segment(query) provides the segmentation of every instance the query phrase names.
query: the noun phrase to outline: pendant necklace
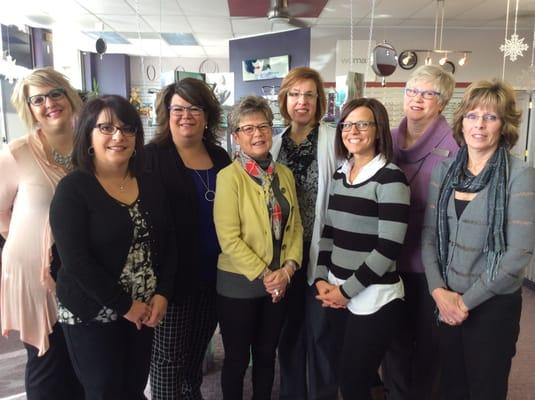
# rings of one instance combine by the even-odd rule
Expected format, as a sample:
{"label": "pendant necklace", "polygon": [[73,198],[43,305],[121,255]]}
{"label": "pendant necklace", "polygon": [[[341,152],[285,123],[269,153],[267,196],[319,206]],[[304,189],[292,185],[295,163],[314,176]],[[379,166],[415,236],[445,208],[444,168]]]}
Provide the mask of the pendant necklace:
{"label": "pendant necklace", "polygon": [[202,177],[196,169],[192,169],[197,175],[202,183],[205,189],[204,197],[206,201],[213,202],[215,198],[215,191],[210,189],[209,172],[209,170],[206,170],[206,175],[207,181],[205,182]]}

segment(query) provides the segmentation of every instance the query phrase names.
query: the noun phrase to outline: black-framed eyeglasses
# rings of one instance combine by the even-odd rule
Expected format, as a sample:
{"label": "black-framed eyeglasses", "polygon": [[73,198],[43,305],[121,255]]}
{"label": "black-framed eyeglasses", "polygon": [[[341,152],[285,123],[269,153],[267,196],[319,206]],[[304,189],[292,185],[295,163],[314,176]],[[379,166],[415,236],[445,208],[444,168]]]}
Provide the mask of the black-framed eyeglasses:
{"label": "black-framed eyeglasses", "polygon": [[351,130],[354,125],[358,130],[363,132],[368,130],[371,126],[375,126],[377,124],[373,121],[369,121],[359,120],[361,121],[352,122],[346,121],[339,123],[340,128],[341,127],[343,131],[349,131]]}
{"label": "black-framed eyeglasses", "polygon": [[188,106],[190,107],[173,105],[168,108],[170,112],[171,115],[176,116],[178,117],[183,116],[188,112],[193,116],[198,116],[204,111],[203,108],[195,106]]}
{"label": "black-framed eyeglasses", "polygon": [[28,103],[34,106],[38,107],[45,104],[47,97],[53,101],[58,101],[62,99],[66,96],[66,91],[62,88],[55,88],[44,94],[39,94],[31,96],[27,98]]}
{"label": "black-framed eyeglasses", "polygon": [[440,92],[435,91],[431,90],[422,90],[415,88],[405,88],[404,91],[406,95],[410,97],[414,97],[420,94],[423,99],[430,100],[434,98],[435,96],[439,96]]}
{"label": "black-framed eyeglasses", "polygon": [[267,122],[257,125],[245,125],[237,128],[235,132],[241,132],[248,136],[252,136],[257,128],[260,133],[265,134],[271,132],[271,130],[272,124]]}
{"label": "black-framed eyeglasses", "polygon": [[131,137],[135,136],[137,132],[137,128],[133,126],[129,125],[124,125],[120,127],[109,123],[99,123],[94,127],[98,129],[101,134],[109,136],[114,135],[119,130],[124,136]]}

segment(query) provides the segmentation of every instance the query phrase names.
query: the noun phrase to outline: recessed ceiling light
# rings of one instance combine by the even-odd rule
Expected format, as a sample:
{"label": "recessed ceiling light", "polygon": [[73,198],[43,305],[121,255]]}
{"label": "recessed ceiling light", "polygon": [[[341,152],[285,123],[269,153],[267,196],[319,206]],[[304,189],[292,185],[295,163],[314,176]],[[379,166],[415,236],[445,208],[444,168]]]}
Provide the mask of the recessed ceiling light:
{"label": "recessed ceiling light", "polygon": [[379,19],[392,18],[392,15],[390,14],[377,14],[373,17],[376,19]]}

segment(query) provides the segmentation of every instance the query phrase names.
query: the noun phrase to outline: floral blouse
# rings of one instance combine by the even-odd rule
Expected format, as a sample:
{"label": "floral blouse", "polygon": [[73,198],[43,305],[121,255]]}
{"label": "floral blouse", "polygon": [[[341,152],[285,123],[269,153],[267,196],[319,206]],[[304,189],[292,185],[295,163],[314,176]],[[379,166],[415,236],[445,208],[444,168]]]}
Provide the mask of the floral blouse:
{"label": "floral blouse", "polygon": [[[150,229],[139,208],[139,199],[131,205],[120,204],[127,207],[134,226],[133,239],[126,261],[125,266],[120,276],[119,281],[124,290],[131,294],[132,299],[143,302],[148,303],[156,290],[157,282],[156,276],[152,266],[150,242]],[[59,322],[70,325],[82,323],[80,319],[70,312],[66,307],[59,303],[58,310],[58,314]],[[116,311],[105,306],[104,305],[97,315],[93,320],[97,322],[105,323],[117,320],[119,316]]]}
{"label": "floral blouse", "polygon": [[316,127],[310,132],[305,140],[301,144],[296,144],[289,136],[289,130],[283,134],[281,148],[277,161],[287,166],[292,172],[295,178],[297,195],[304,232],[304,242],[310,242],[312,238],[313,229],[315,217],[315,208],[317,195],[319,174],[318,176],[317,148],[318,140],[318,128]]}

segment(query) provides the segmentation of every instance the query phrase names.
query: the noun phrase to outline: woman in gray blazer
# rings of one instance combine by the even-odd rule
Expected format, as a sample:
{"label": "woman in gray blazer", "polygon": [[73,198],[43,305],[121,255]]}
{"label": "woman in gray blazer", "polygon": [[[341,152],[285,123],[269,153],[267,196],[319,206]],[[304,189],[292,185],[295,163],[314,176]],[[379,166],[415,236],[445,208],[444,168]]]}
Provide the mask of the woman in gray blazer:
{"label": "woman in gray blazer", "polygon": [[461,148],[457,156],[438,165],[433,172],[424,226],[422,255],[430,292],[437,306],[439,324],[442,370],[441,399],[505,400],[507,395],[507,382],[518,336],[521,307],[521,285],[535,245],[535,170],[511,155],[509,151],[517,141],[521,113],[516,110],[514,90],[504,82],[494,80],[474,82],[467,90],[454,118],[454,135]]}

